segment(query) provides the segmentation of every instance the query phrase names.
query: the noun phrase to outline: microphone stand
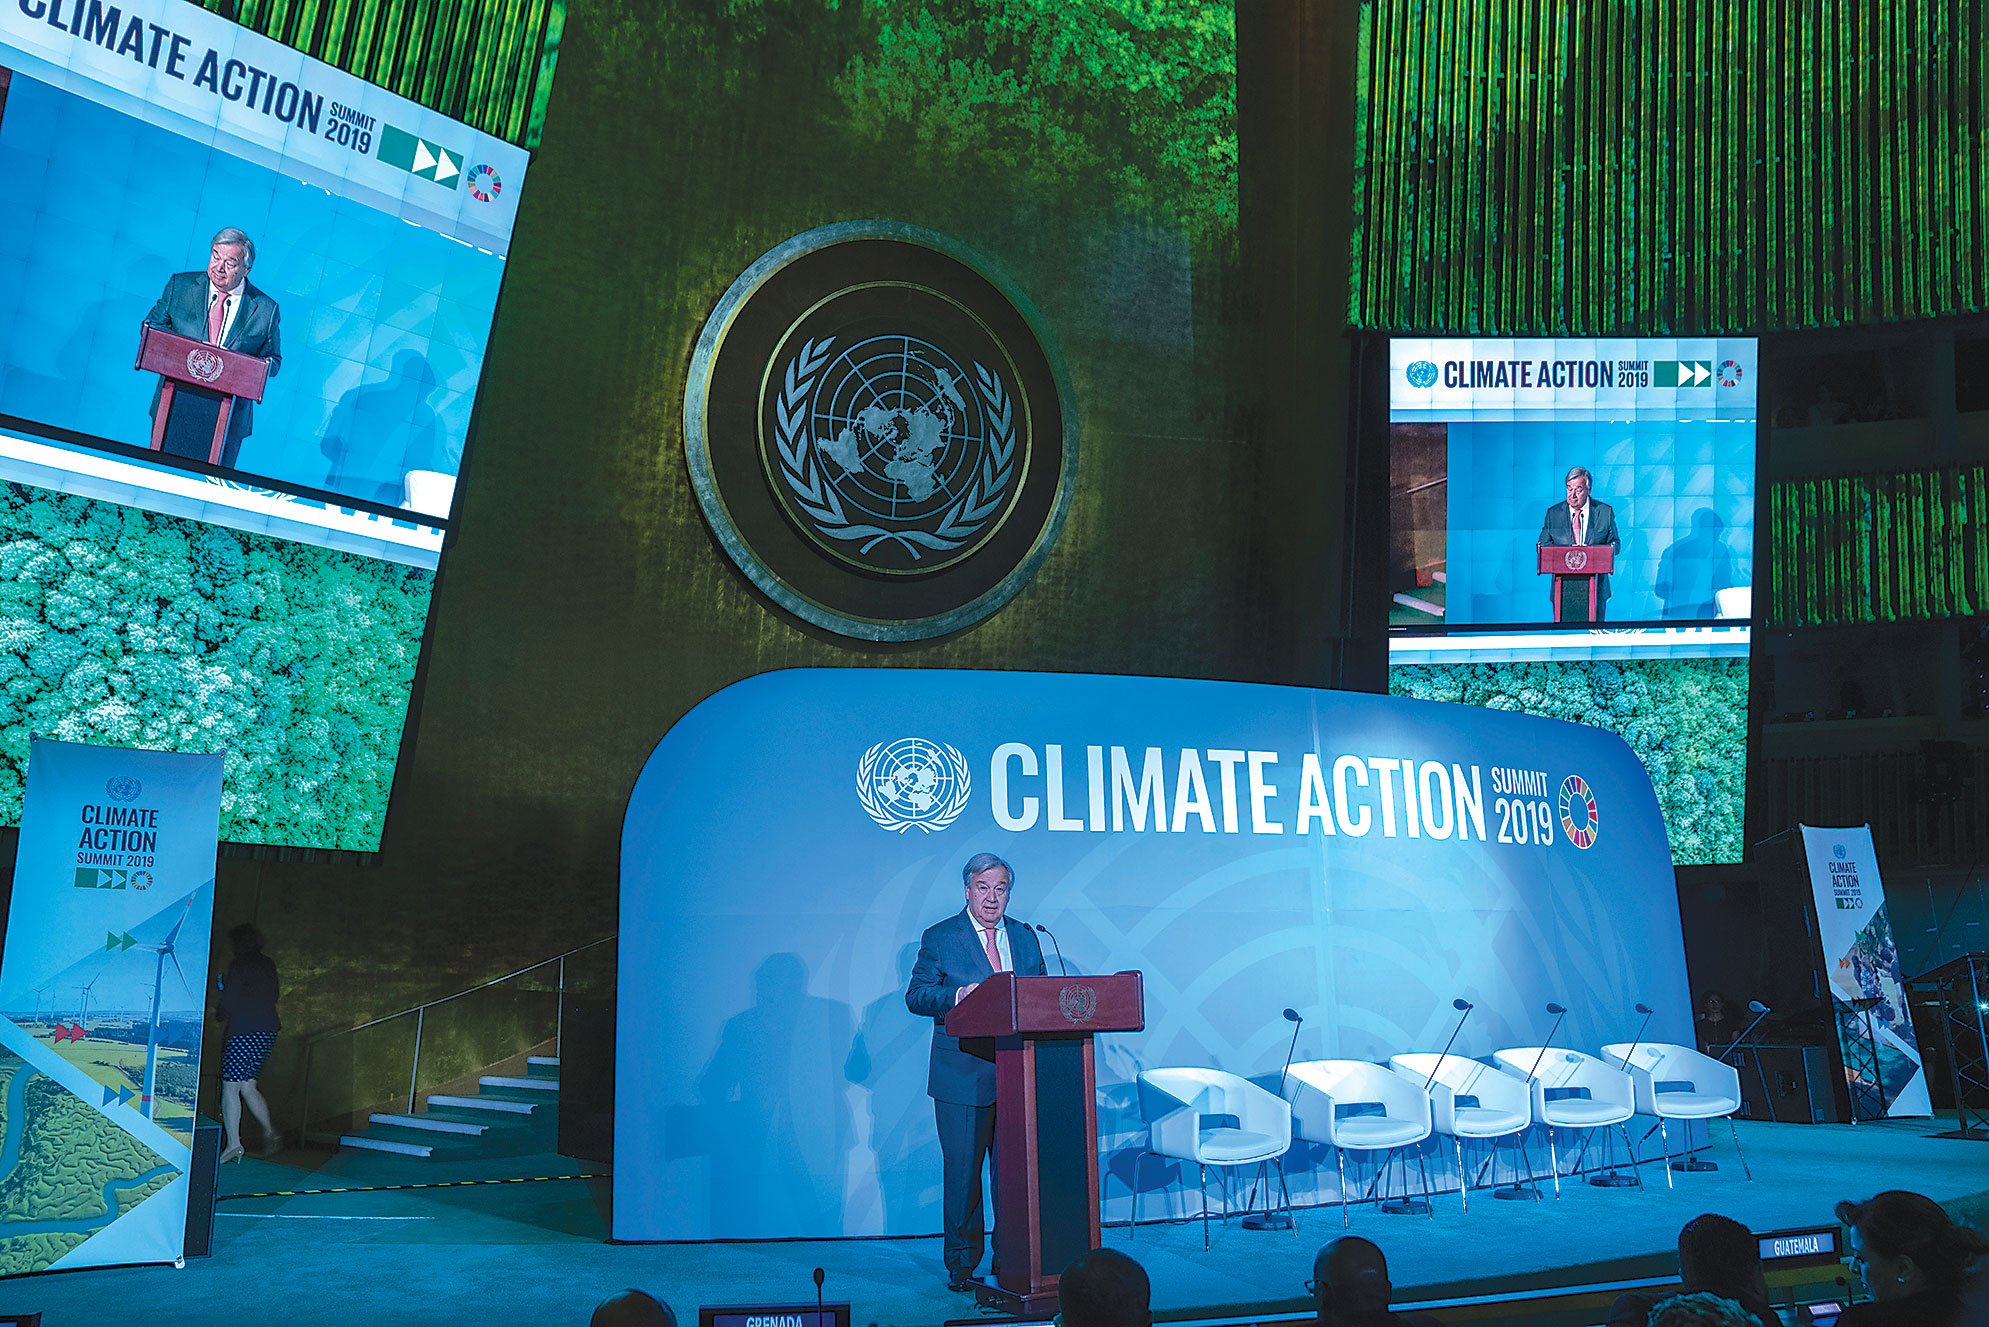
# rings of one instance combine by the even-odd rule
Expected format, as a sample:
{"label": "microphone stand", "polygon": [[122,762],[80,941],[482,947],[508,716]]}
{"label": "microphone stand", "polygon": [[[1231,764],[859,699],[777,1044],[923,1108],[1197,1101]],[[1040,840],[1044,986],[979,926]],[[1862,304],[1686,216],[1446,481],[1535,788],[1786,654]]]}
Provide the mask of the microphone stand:
{"label": "microphone stand", "polygon": [[823,1327],[822,1320],[824,1315],[823,1298],[823,1287],[825,1279],[824,1268],[816,1267],[813,1273],[813,1278],[817,1293],[817,1314],[813,1327]]}
{"label": "microphone stand", "polygon": [[1651,1008],[1639,1005],[1639,1009],[1644,1013],[1644,1019],[1624,1058],[1626,1068],[1630,1065],[1635,1050],[1640,1043],[1642,1034],[1647,1027],[1654,1012]]}
{"label": "microphone stand", "polygon": [[1567,1010],[1563,1006],[1556,1015],[1556,1019],[1537,1054],[1536,1059],[1527,1076],[1529,1085],[1533,1082],[1537,1074],[1538,1065],[1544,1058],[1545,1051],[1551,1044],[1552,1039],[1566,1014]]}
{"label": "microphone stand", "polygon": [[[1289,1194],[1285,1195],[1285,1210],[1271,1210],[1268,1189],[1268,1175],[1266,1171],[1266,1210],[1262,1213],[1247,1211],[1238,1222],[1244,1229],[1259,1230],[1276,1230],[1295,1229],[1294,1219],[1289,1209]],[[1279,1095],[1282,1100],[1290,1063],[1295,1052],[1295,1045],[1303,1020],[1294,1008],[1286,1007],[1282,1016],[1293,1023],[1294,1027],[1286,1058],[1280,1074]],[[1284,1180],[1281,1159],[1279,1163],[1281,1186]]]}
{"label": "microphone stand", "polygon": [[1425,1091],[1429,1091],[1449,1050],[1454,1043],[1474,1005],[1460,999],[1453,1004],[1460,1009],[1460,1018],[1444,1048],[1440,1053],[1425,1083]]}
{"label": "microphone stand", "polygon": [[1059,962],[1061,974],[1066,977],[1070,976],[1067,963],[1061,953],[1060,947],[1054,934],[1045,926],[1041,924],[1034,924],[1033,929],[1050,938],[1055,952]]}
{"label": "microphone stand", "polygon": [[1756,1016],[1737,1038],[1714,1057],[1724,1062],[1726,1055],[1730,1054],[1744,1042],[1754,1029],[1771,1011],[1764,1006],[1757,1012]]}

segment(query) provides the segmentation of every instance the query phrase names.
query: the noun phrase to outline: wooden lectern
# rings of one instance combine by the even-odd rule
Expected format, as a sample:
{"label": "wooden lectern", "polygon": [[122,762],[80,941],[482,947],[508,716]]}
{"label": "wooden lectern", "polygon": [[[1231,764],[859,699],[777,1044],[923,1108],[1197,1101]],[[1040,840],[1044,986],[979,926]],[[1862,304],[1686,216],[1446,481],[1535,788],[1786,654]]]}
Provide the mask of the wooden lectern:
{"label": "wooden lectern", "polygon": [[264,395],[269,365],[260,357],[245,355],[143,323],[136,369],[160,374],[163,380],[149,447],[161,451],[177,393],[181,389],[219,398],[219,413],[207,458],[209,464],[220,464],[235,396],[259,403]]}
{"label": "wooden lectern", "polygon": [[976,1300],[1020,1316],[1039,1317],[1058,1312],[1058,1281],[1064,1267],[1100,1244],[1099,1167],[1093,1038],[1095,1033],[1144,1030],[1142,974],[1133,971],[1101,976],[1020,976],[1005,972],[994,975],[948,1013],[944,1026],[970,1053],[993,1059],[996,1066],[996,1246],[1001,1264],[998,1284],[977,1283]]}
{"label": "wooden lectern", "polygon": [[1564,583],[1570,580],[1586,580],[1588,593],[1588,622],[1596,621],[1598,576],[1612,573],[1615,548],[1609,544],[1594,545],[1537,545],[1538,574],[1554,576],[1553,590],[1554,622],[1562,622],[1562,603]]}

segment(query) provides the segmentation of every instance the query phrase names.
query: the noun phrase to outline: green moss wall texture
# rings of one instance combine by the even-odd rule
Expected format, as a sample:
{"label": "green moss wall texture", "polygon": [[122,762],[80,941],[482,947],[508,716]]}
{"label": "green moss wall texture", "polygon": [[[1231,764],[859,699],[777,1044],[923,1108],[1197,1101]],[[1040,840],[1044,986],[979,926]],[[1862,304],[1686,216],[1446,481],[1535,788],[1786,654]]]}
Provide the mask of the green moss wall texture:
{"label": "green moss wall texture", "polygon": [[[613,931],[621,813],[644,759],[673,721],[715,690],[760,671],[801,666],[1020,668],[1315,682],[1287,646],[1338,614],[1329,563],[1336,518],[1267,543],[1262,494],[1292,488],[1258,408],[1256,291],[1290,284],[1249,275],[1249,189],[1238,187],[1237,40],[1229,7],[1161,1],[962,0],[949,6],[853,0],[592,0],[571,6],[544,136],[525,196],[458,503],[458,527],[439,574],[418,702],[378,865],[225,862],[216,927],[255,913],[286,976],[285,1025],[293,1034],[340,1026],[446,992]],[[1034,581],[998,615],[954,637],[913,646],[861,646],[806,627],[770,607],[720,553],[698,510],[682,456],[681,425],[688,360],[704,318],[735,275],[780,240],[823,223],[882,216],[946,231],[984,254],[1036,303],[1069,364],[1083,432],[1078,487],[1063,535]],[[290,1035],[265,1081],[294,1096],[299,1036]],[[1307,455],[1342,455],[1331,429],[1306,433]],[[1316,250],[1319,220],[1273,226]],[[1301,394],[1331,398],[1330,371]]]}

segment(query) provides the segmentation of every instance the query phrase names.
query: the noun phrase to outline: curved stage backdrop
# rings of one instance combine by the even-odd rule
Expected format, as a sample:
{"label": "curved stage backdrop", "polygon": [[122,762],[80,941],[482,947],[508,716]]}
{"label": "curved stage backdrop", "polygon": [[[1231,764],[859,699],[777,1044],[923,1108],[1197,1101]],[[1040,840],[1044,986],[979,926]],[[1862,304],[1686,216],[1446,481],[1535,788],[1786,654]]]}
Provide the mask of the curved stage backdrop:
{"label": "curved stage backdrop", "polygon": [[[613,1236],[621,1240],[932,1233],[939,1229],[940,1161],[925,1081],[930,1024],[907,1013],[902,996],[922,928],[962,908],[961,866],[986,850],[1015,864],[1011,916],[1051,927],[1072,970],[1145,972],[1147,1031],[1098,1038],[1105,1219],[1124,1220],[1143,1137],[1132,1080],[1141,1068],[1208,1064],[1275,1083],[1290,1031],[1282,1007],[1304,1014],[1297,1056],[1373,1058],[1443,1046],[1458,995],[1477,1003],[1454,1050],[1472,1056],[1539,1041],[1549,999],[1571,1008],[1556,1044],[1587,1049],[1633,1036],[1639,999],[1659,1010],[1646,1037],[1692,1044],[1675,886],[1660,813],[1645,770],[1617,736],[1552,719],[1379,696],[1243,684],[1109,676],[866,669],[785,671],[746,680],[704,701],[660,741],[632,792],[623,838]],[[1151,1160],[1143,1167],[1141,1216],[1193,1210],[1196,1175]],[[1298,1201],[1333,1192],[1331,1152],[1302,1144],[1286,1159]]]}

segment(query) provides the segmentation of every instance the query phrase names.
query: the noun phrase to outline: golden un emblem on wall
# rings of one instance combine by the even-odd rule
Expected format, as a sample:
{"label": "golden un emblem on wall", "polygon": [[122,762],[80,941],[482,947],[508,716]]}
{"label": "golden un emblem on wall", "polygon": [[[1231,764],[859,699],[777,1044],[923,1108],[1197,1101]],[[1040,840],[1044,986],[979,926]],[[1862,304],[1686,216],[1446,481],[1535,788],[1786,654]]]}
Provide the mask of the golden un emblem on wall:
{"label": "golden un emblem on wall", "polygon": [[685,410],[687,463],[703,510],[725,551],[766,595],[798,617],[842,634],[869,640],[918,640],[960,629],[993,613],[1033,576],[1062,523],[1076,474],[1076,427],[1065,376],[1020,294],[988,274],[988,264],[944,236],[891,222],[852,222],[806,232],[762,257],[728,289],[707,323],[694,355]]}

